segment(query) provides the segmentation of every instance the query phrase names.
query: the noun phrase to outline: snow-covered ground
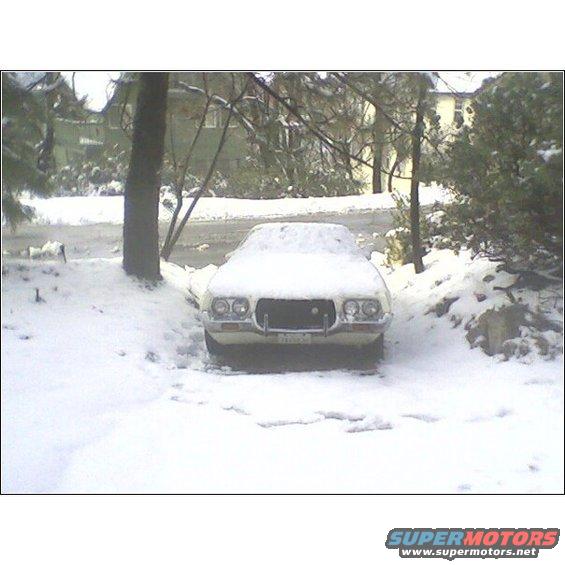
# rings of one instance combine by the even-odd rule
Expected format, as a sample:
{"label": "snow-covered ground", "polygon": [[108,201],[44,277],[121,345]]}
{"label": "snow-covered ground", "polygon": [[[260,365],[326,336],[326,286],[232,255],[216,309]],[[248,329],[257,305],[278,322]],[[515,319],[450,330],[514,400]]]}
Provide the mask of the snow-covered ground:
{"label": "snow-covered ground", "polygon": [[[118,260],[18,261],[4,263],[2,297],[2,492],[372,492],[535,493],[560,492],[563,484],[563,386],[562,357],[545,361],[534,354],[505,362],[468,347],[463,326],[468,317],[506,299],[491,287],[504,279],[484,283],[485,274],[494,274],[494,264],[441,250],[426,256],[427,270],[416,278],[410,265],[384,274],[393,294],[395,319],[386,340],[387,360],[375,366],[358,367],[355,363],[287,371],[274,367],[241,368],[219,365],[206,354],[197,312],[186,299],[187,271],[163,263],[164,281],[153,288],[126,278]],[[426,312],[440,300],[459,295],[446,317]],[[462,316],[463,322],[455,328],[451,315]]]}
{"label": "snow-covered ground", "polygon": [[[390,193],[335,197],[290,198],[269,200],[259,200],[213,197],[204,197],[200,199],[192,215],[193,220],[216,220],[220,219],[276,217],[322,213],[346,213],[352,211],[358,211],[395,208],[395,203]],[[104,223],[122,224],[123,220],[123,196],[75,196],[73,197],[55,197],[46,199],[32,198],[22,199],[23,203],[33,207],[37,213],[33,223],[44,224],[73,225]],[[420,201],[423,206],[447,199],[446,191],[438,187],[423,187],[420,192]],[[161,204],[160,209],[160,221],[167,221],[172,213]],[[187,209],[193,199],[187,197],[184,202],[183,211]]]}

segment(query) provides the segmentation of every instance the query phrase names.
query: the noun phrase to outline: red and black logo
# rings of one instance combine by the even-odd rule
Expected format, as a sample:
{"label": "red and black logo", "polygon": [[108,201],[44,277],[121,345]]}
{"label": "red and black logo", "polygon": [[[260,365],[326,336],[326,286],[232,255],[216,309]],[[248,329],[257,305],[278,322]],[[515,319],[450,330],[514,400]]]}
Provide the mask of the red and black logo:
{"label": "red and black logo", "polygon": [[494,528],[396,528],[389,531],[385,545],[389,549],[398,549],[400,557],[407,558],[444,558],[450,560],[460,557],[489,558],[536,558],[541,549],[551,549],[557,545],[560,532],[558,528],[504,528],[500,529]]}

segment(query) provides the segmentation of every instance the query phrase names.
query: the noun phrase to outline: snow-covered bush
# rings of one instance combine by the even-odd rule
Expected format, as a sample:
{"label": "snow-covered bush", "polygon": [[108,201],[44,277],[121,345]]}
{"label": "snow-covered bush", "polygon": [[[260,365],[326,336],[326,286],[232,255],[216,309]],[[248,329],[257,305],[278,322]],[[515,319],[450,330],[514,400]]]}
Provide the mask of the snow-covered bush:
{"label": "snow-covered bush", "polygon": [[115,147],[115,151],[105,152],[96,159],[74,163],[63,167],[53,175],[52,182],[56,189],[56,196],[78,196],[99,195],[110,196],[123,194],[123,188],[125,184],[129,163],[129,152],[119,150]]}
{"label": "snow-covered bush", "polygon": [[[408,197],[400,194],[394,194],[393,198],[396,204],[396,209],[392,212],[393,224],[393,228],[385,234],[386,245],[385,258],[386,264],[390,266],[397,265],[404,265],[412,261],[412,245],[411,241],[409,199]],[[439,217],[439,210],[425,216],[421,214],[420,221],[420,231],[423,255],[426,254],[431,246],[431,240],[430,225],[436,223]]]}
{"label": "snow-covered bush", "polygon": [[497,259],[503,259],[506,263],[523,269],[556,266],[562,264],[562,200],[563,196],[562,165],[562,112],[563,78],[562,73],[506,73],[483,90],[472,103],[473,122],[471,127],[464,127],[448,147],[447,158],[438,171],[438,180],[453,191],[455,201],[445,208],[445,225],[449,226],[444,243],[455,249],[464,246],[477,253]]}
{"label": "snow-covered bush", "polygon": [[230,197],[260,199],[291,198],[301,198],[321,196],[341,196],[358,194],[362,193],[363,185],[360,181],[350,178],[344,170],[318,166],[314,164],[306,170],[301,172],[297,170],[295,179],[292,184],[288,182],[288,178],[277,168],[267,170],[252,159],[248,159],[243,165],[226,177],[226,187],[218,195]]}

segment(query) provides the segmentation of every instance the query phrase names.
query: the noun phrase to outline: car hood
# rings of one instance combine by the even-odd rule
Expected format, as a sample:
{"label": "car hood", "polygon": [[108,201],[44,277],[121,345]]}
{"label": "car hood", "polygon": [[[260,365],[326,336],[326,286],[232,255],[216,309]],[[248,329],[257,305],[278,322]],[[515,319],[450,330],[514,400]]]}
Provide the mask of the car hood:
{"label": "car hood", "polygon": [[300,299],[322,298],[371,297],[383,293],[388,294],[385,283],[375,266],[361,255],[345,254],[277,253],[256,253],[252,255],[235,254],[227,263],[220,267],[208,286],[208,291],[214,296],[244,296],[252,299],[265,298]]}

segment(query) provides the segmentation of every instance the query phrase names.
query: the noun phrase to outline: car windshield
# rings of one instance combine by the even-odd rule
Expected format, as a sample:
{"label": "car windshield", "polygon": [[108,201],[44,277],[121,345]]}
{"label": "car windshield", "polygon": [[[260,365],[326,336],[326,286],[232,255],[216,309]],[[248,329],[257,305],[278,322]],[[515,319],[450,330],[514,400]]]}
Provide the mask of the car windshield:
{"label": "car windshield", "polygon": [[272,223],[259,225],[252,229],[239,246],[237,252],[253,253],[262,252],[293,253],[319,253],[342,254],[357,254],[359,250],[351,233],[346,227],[336,224],[310,223]]}

